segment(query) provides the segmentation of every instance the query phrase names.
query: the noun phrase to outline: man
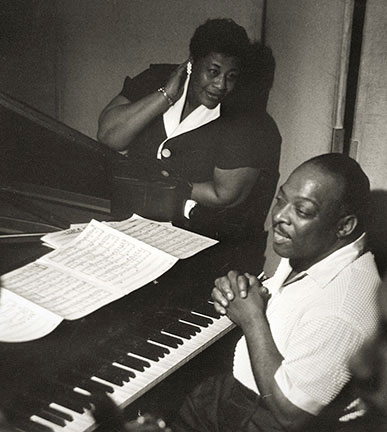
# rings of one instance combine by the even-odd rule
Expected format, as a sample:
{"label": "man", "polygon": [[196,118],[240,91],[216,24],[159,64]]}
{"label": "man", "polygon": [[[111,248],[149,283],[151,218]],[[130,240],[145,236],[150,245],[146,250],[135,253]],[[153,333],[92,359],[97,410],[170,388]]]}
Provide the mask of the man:
{"label": "man", "polygon": [[[342,423],[342,428],[339,429],[340,432],[381,432],[387,430],[387,276],[386,274],[379,289],[378,304],[381,317],[376,333],[367,341],[359,352],[355,355],[351,361],[351,369],[361,398],[358,402],[352,409],[352,414],[348,420]],[[365,412],[365,415],[359,416]]]}
{"label": "man", "polygon": [[228,315],[242,330],[244,335],[235,348],[233,374],[213,378],[203,383],[187,398],[173,427],[173,431],[268,431],[303,430],[339,393],[350,378],[349,359],[376,328],[377,319],[376,296],[379,279],[373,256],[366,248],[364,231],[370,192],[368,178],[355,161],[342,154],[325,154],[309,160],[297,168],[279,190],[272,213],[274,235],[273,246],[282,259],[274,276],[262,285],[256,277],[246,273],[242,275],[234,271],[216,280],[212,295],[216,311]]}

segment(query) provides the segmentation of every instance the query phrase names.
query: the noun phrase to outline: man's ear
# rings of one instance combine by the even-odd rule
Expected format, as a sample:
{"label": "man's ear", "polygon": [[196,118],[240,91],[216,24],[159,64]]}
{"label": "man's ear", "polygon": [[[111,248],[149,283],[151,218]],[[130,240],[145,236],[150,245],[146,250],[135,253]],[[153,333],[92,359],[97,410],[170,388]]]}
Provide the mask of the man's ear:
{"label": "man's ear", "polygon": [[354,215],[348,215],[341,217],[339,221],[337,227],[336,235],[338,239],[344,239],[354,232],[354,231],[358,225],[358,220],[356,216]]}

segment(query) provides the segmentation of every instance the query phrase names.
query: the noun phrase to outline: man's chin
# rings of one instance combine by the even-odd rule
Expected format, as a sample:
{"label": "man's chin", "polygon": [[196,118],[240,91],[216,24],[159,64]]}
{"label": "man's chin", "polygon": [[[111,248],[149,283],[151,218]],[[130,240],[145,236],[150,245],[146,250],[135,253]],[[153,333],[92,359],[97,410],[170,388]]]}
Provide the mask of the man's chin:
{"label": "man's chin", "polygon": [[273,242],[273,249],[277,255],[278,255],[283,258],[290,258],[292,254],[292,250],[291,249],[288,245],[281,243],[277,243]]}

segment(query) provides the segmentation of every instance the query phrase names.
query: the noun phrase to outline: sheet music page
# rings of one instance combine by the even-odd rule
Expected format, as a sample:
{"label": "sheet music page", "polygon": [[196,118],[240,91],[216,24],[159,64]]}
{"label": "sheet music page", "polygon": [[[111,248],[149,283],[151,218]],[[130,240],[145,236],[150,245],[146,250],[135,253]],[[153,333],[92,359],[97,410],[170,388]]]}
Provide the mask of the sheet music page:
{"label": "sheet music page", "polygon": [[112,228],[93,220],[81,234],[69,244],[46,255],[34,262],[2,276],[2,283],[4,287],[24,298],[66,319],[78,319],[156,279],[174,265],[178,259],[117,231]]}
{"label": "sheet music page", "polygon": [[[77,224],[72,224],[68,229],[55,232],[49,233],[40,238],[42,242],[49,247],[54,248],[59,248],[65,246],[70,243],[87,227],[88,223],[81,223]],[[119,222],[114,221],[112,222],[102,222],[114,228]]]}
{"label": "sheet music page", "polygon": [[[132,217],[126,220],[118,222],[103,222],[121,232],[155,247],[180,259],[185,259],[219,242],[218,241],[204,236],[181,229],[173,226],[169,223],[162,223],[143,218],[137,215],[133,215]],[[75,239],[87,224],[79,224],[67,230],[48,234],[41,239],[50,246],[58,248],[65,246]]]}
{"label": "sheet music page", "polygon": [[0,295],[0,341],[12,343],[15,342],[24,342],[34,340],[42,337],[48,334],[56,328],[62,320],[62,318],[20,297],[6,289],[2,288]]}
{"label": "sheet music page", "polygon": [[80,280],[96,285],[102,286],[114,293],[128,294],[155,279],[167,271],[177,262],[177,258],[122,233],[102,223],[92,220],[81,234],[65,247],[55,250],[36,261],[65,273],[70,274]]}
{"label": "sheet music page", "polygon": [[13,271],[2,276],[2,286],[7,289],[18,295],[23,299],[28,300],[33,303],[62,318],[65,318],[70,320],[82,317],[115,300],[125,295],[121,291],[116,292],[105,285],[96,285],[85,280],[77,278],[68,272],[64,272],[55,268],[36,261]]}
{"label": "sheet music page", "polygon": [[176,257],[176,258],[183,259],[190,257],[203,250],[219,242],[218,241],[180,228],[146,219],[133,217],[116,224],[114,228],[121,232],[133,237]]}

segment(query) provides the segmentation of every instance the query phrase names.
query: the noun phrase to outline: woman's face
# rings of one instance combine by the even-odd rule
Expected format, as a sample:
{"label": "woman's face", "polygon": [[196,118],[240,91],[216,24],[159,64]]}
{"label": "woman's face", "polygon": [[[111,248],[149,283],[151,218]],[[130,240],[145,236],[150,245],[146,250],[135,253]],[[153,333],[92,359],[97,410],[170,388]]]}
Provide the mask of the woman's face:
{"label": "woman's face", "polygon": [[193,64],[191,77],[188,92],[188,101],[191,107],[195,108],[200,105],[203,105],[210,109],[214,108],[223,100],[226,95],[232,91],[239,76],[240,72],[239,59],[236,57],[232,57],[219,53],[210,52],[206,57],[198,58]]}

